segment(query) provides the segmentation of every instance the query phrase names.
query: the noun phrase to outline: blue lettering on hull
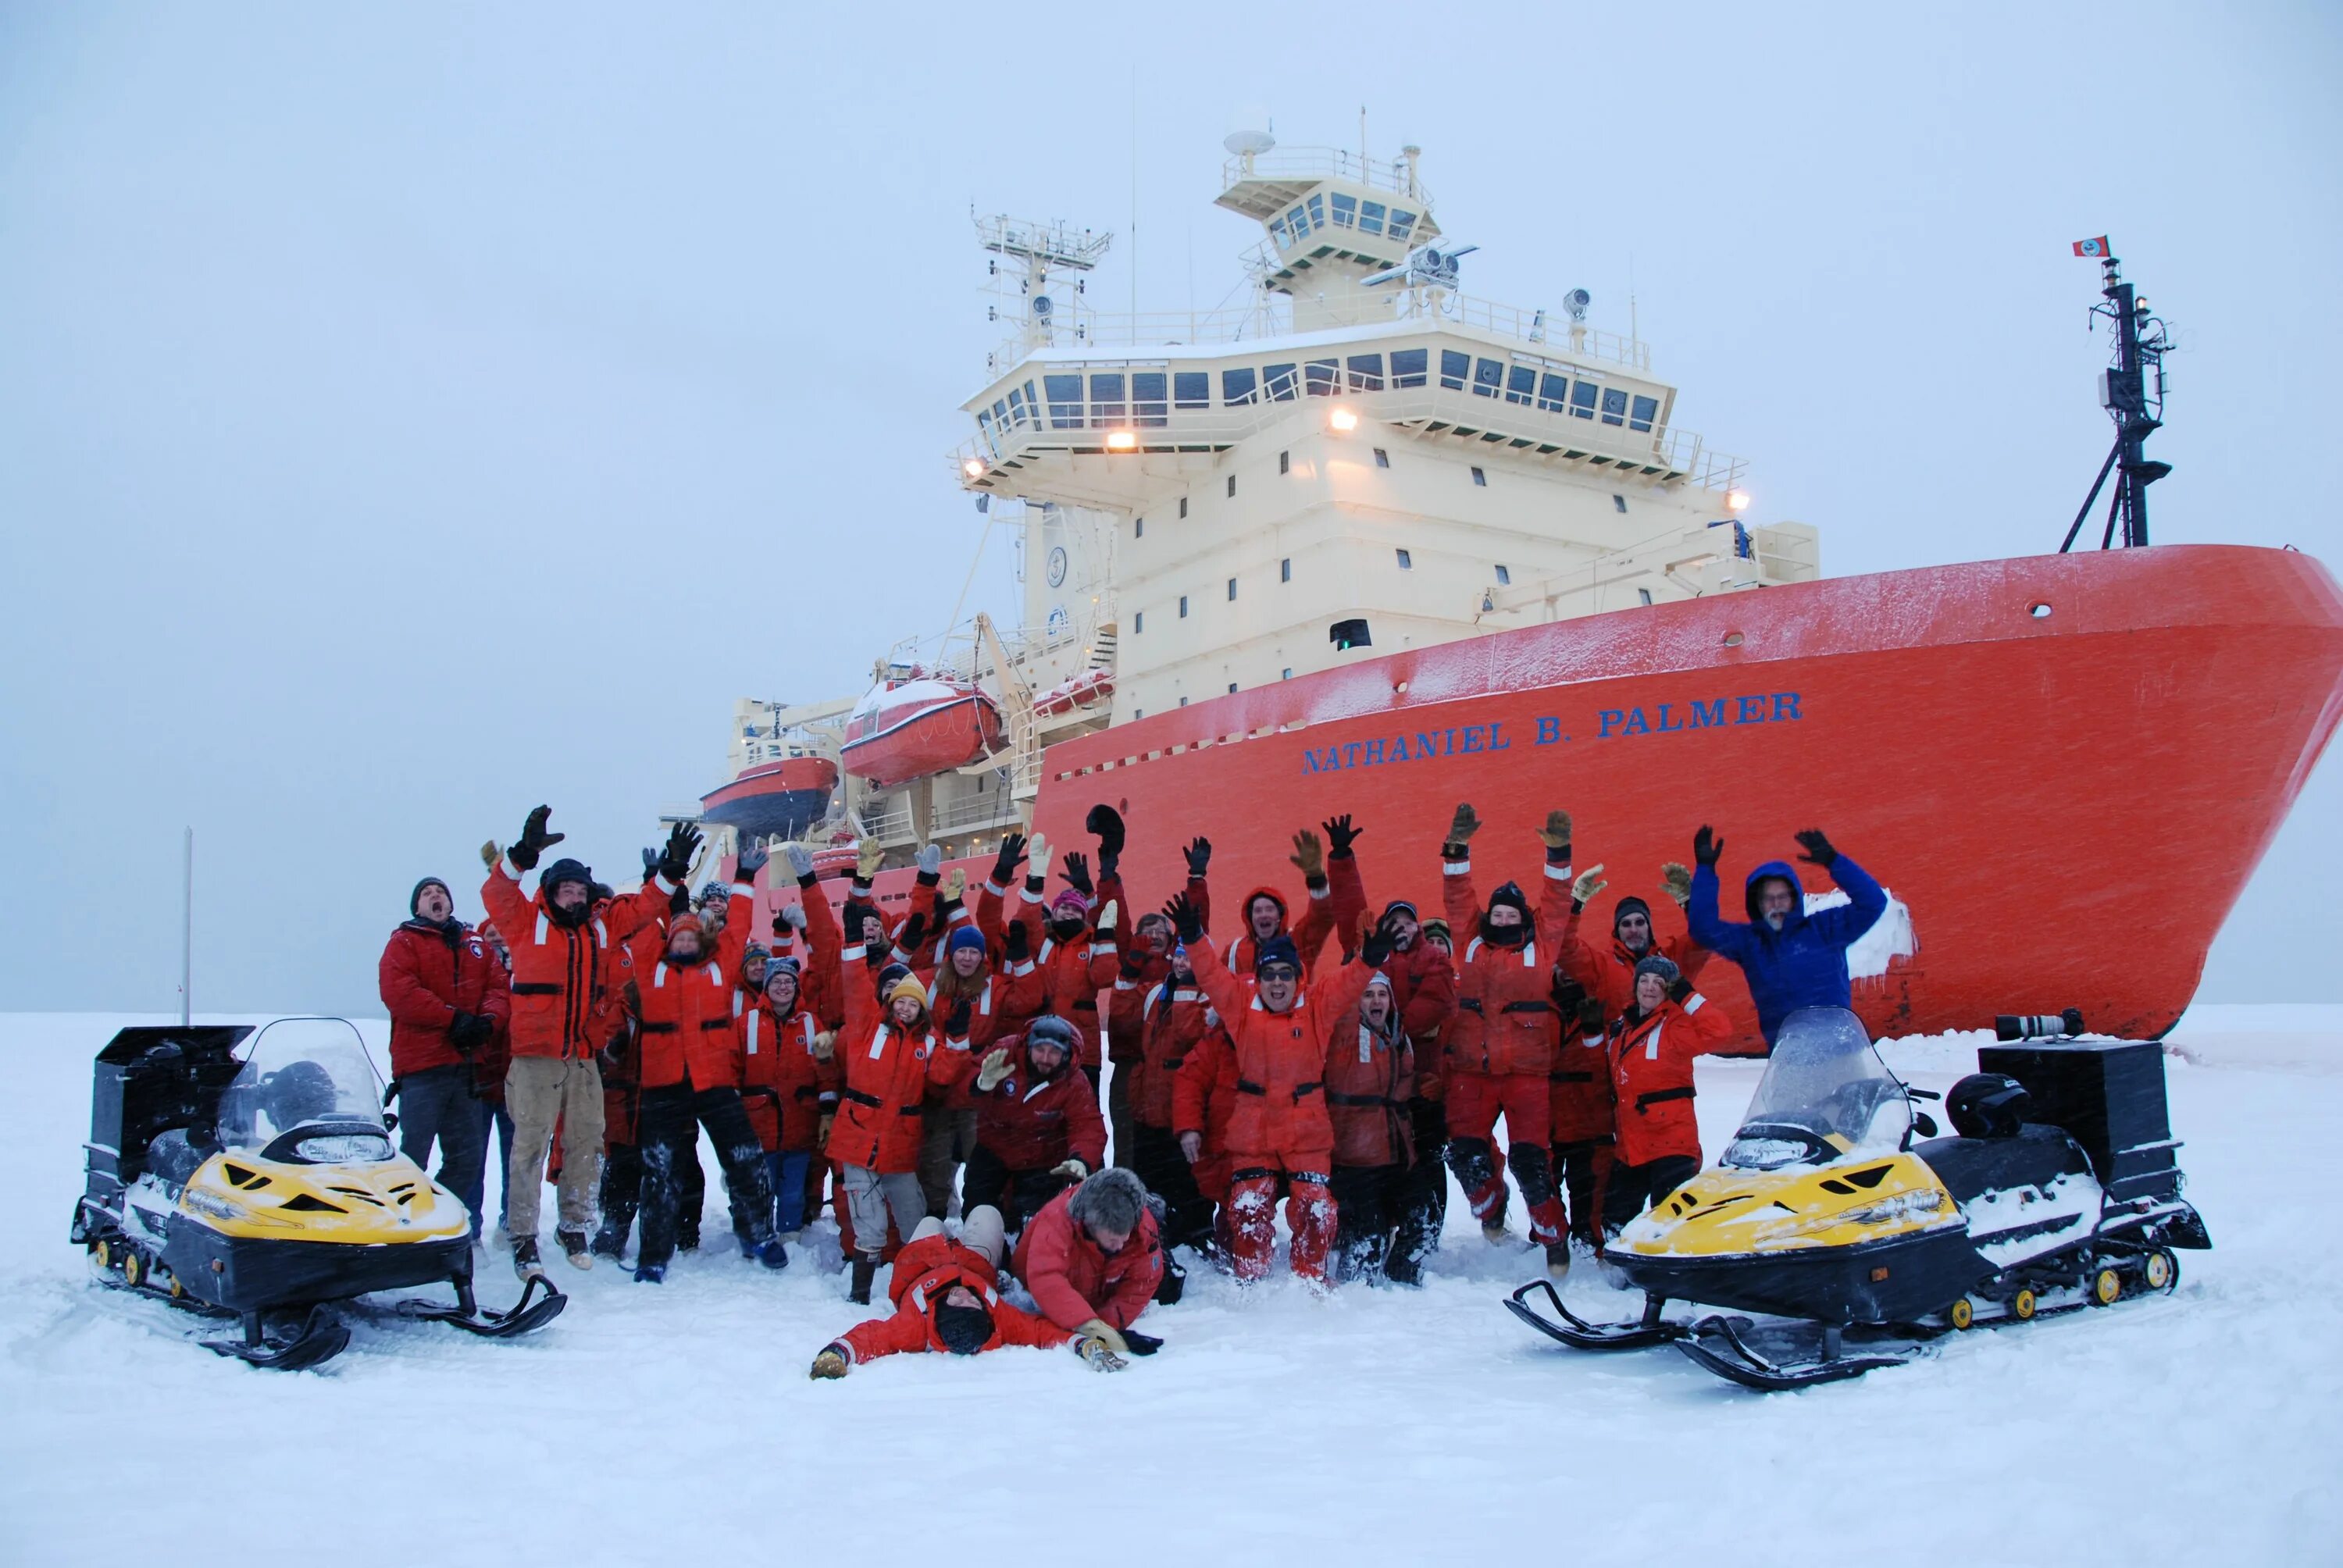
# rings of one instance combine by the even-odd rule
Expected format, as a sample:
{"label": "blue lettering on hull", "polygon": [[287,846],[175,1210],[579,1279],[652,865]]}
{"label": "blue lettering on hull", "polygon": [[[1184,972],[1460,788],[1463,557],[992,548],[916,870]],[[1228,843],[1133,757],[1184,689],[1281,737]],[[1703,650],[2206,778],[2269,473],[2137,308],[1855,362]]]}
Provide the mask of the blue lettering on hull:
{"label": "blue lettering on hull", "polygon": [[[1691,699],[1673,698],[1656,703],[1596,710],[1596,741],[1765,724],[1802,722],[1803,693],[1772,692]],[[1503,720],[1453,729],[1332,742],[1321,748],[1303,747],[1301,769],[1307,774],[1431,760],[1441,758],[1509,750],[1513,743]],[[1557,714],[1536,717],[1532,744],[1541,747],[1572,742]]]}

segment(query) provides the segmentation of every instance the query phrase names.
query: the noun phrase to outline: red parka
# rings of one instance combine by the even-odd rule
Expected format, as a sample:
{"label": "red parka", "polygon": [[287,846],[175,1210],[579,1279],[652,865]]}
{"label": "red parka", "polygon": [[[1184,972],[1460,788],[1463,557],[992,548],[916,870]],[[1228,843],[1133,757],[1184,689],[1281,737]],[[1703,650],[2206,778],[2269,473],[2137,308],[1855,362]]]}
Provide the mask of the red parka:
{"label": "red parka", "polygon": [[1654,928],[1653,944],[1643,956],[1631,952],[1614,934],[1608,943],[1588,943],[1583,932],[1583,911],[1574,906],[1562,930],[1558,950],[1561,965],[1582,987],[1603,1001],[1606,1018],[1619,1017],[1634,1000],[1634,970],[1640,957],[1659,954],[1676,963],[1683,979],[1695,982],[1712,954],[1684,932],[1673,932],[1663,938]]}
{"label": "red parka", "polygon": [[1194,1131],[1202,1138],[1202,1153],[1191,1168],[1202,1195],[1220,1204],[1230,1198],[1232,1166],[1228,1151],[1228,1128],[1237,1097],[1237,1071],[1234,1047],[1207,1004],[1204,1029],[1174,1073],[1172,1091],[1172,1128],[1175,1137]]}
{"label": "red parka", "polygon": [[618,1022],[620,991],[634,971],[624,944],[664,912],[666,894],[654,882],[639,893],[617,899],[573,927],[556,920],[542,890],[525,895],[509,857],[499,857],[482,885],[481,900],[512,954],[510,1038],[513,1056],[581,1058],[592,1055],[609,1040]]}
{"label": "red parka", "polygon": [[1561,1020],[1562,1037],[1549,1074],[1550,1089],[1551,1140],[1555,1145],[1608,1140],[1614,1135],[1614,1117],[1607,1040],[1600,1030],[1590,1039],[1577,1017],[1565,1014]]}
{"label": "red parka", "polygon": [[996,1269],[980,1253],[948,1236],[940,1234],[908,1242],[896,1256],[889,1294],[896,1309],[891,1316],[861,1322],[836,1342],[856,1365],[890,1354],[915,1352],[950,1353],[936,1328],[935,1312],[953,1288],[963,1285],[983,1301],[995,1330],[982,1349],[990,1350],[1008,1345],[1044,1348],[1064,1345],[1071,1337],[1065,1330],[999,1299]]}
{"label": "red parka", "polygon": [[[923,1135],[921,1115],[930,1083],[950,1090],[969,1069],[967,1041],[949,1039],[928,1018],[906,1030],[877,996],[862,943],[859,940],[842,949],[839,970],[846,1021],[837,1042],[842,1081],[840,1106],[826,1153],[832,1161],[891,1175],[916,1171]],[[835,920],[826,909],[809,910],[809,925]]]}
{"label": "red parka", "polygon": [[1694,1063],[1695,1056],[1712,1051],[1733,1037],[1735,1028],[1723,1011],[1695,990],[1681,1001],[1664,1000],[1654,1013],[1624,1017],[1613,1032],[1608,1050],[1616,1101],[1616,1158],[1624,1164],[1639,1166],[1670,1154],[1699,1159],[1702,1153],[1694,1103]]}
{"label": "red parka", "polygon": [[736,997],[735,1039],[739,1084],[749,1118],[766,1151],[809,1151],[816,1147],[820,1116],[836,1112],[840,1078],[835,1053],[826,1061],[813,1054],[820,1021],[802,1006],[793,1006],[787,1018],[777,1017],[771,1004]]}
{"label": "red parka", "polygon": [[1368,1026],[1355,1005],[1332,1031],[1324,1065],[1327,1104],[1334,1138],[1332,1161],[1339,1167],[1377,1167],[1413,1162],[1413,1128],[1408,1104],[1414,1089],[1413,1045],[1391,1020],[1381,1031]]}
{"label": "red parka", "polygon": [[689,1081],[699,1090],[738,1084],[733,1010],[740,954],[747,945],[749,921],[753,910],[753,894],[748,883],[736,882],[732,887],[723,927],[699,959],[685,963],[664,954],[636,970],[632,1005],[639,1021],[640,1063],[639,1083],[647,1091]]}
{"label": "red parka", "polygon": [[1106,1131],[1091,1083],[1070,1060],[1051,1078],[1037,1076],[1020,1036],[1002,1043],[1011,1051],[1012,1071],[990,1091],[978,1090],[974,1071],[963,1080],[957,1099],[978,1112],[978,1141],[1011,1171],[1046,1171],[1071,1158],[1081,1159],[1087,1171],[1100,1169],[1105,1161]]}
{"label": "red parka", "polygon": [[1551,997],[1550,957],[1541,958],[1537,930],[1545,931],[1550,943],[1566,922],[1572,874],[1568,865],[1545,865],[1535,928],[1518,948],[1487,943],[1480,934],[1483,906],[1474,887],[1469,859],[1443,862],[1443,892],[1446,916],[1456,937],[1471,936],[1463,951],[1458,981],[1458,1013],[1448,1033],[1446,1070],[1491,1075],[1528,1074],[1549,1074],[1557,1034],[1555,1011]]}
{"label": "red parka", "polygon": [[1440,1042],[1443,1030],[1456,1010],[1456,976],[1449,956],[1430,940],[1420,935],[1405,951],[1394,950],[1381,970],[1392,985],[1402,1030],[1413,1048],[1416,1095],[1433,1101],[1443,1098]]}
{"label": "red parka", "polygon": [[1127,992],[1119,979],[1114,1006],[1115,1031],[1140,1042],[1131,1060],[1117,1069],[1133,1075],[1128,1100],[1137,1122],[1151,1128],[1169,1130],[1174,1125],[1175,1082],[1190,1051],[1206,1033],[1209,1002],[1192,979],[1182,982],[1167,972],[1161,981],[1142,990],[1135,983]]}
{"label": "red parka", "polygon": [[1292,1010],[1273,1014],[1262,1005],[1250,982],[1240,980],[1225,968],[1208,936],[1186,944],[1196,979],[1228,1030],[1235,1058],[1237,1093],[1226,1132],[1226,1146],[1235,1165],[1245,1165],[1248,1156],[1273,1156],[1303,1168],[1322,1170],[1330,1164],[1333,1140],[1323,1093],[1324,1063],[1334,1026],[1353,1008],[1374,970],[1363,961],[1350,961],[1301,989]]}
{"label": "red parka", "polygon": [[412,919],[394,930],[378,963],[379,992],[392,1022],[389,1049],[393,1079],[428,1069],[458,1065],[468,1058],[455,1049],[447,1035],[458,1011],[488,1018],[499,1031],[508,1026],[510,1000],[507,973],[479,934],[455,921],[442,927]]}
{"label": "red parka", "polygon": [[1164,1273],[1160,1237],[1151,1208],[1141,1207],[1138,1224],[1117,1252],[1106,1254],[1070,1213],[1077,1188],[1070,1188],[1051,1201],[1021,1231],[1013,1256],[1012,1271],[1027,1286],[1041,1313],[1061,1330],[1074,1331],[1095,1317],[1120,1330],[1130,1326],[1151,1301]]}

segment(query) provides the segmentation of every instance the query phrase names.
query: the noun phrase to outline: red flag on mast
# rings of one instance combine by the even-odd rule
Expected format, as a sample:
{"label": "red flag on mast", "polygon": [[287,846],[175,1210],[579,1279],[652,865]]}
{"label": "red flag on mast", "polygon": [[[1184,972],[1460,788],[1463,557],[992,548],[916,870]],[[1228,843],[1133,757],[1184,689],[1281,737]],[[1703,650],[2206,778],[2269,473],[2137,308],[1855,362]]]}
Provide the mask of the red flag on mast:
{"label": "red flag on mast", "polygon": [[2104,258],[2111,255],[2108,236],[2103,236],[2073,242],[2073,254],[2079,257]]}

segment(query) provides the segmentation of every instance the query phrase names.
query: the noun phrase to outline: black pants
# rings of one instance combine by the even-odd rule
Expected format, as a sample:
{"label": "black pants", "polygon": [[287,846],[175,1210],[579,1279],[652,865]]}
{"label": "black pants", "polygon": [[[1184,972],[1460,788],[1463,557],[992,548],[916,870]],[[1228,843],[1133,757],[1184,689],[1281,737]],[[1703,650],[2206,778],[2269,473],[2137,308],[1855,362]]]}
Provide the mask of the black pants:
{"label": "black pants", "polygon": [[1656,1204],[1700,1171],[1698,1159],[1688,1156],[1664,1156],[1641,1165],[1613,1164],[1608,1174],[1602,1203],[1603,1226],[1606,1236],[1614,1236],[1648,1205]]}
{"label": "black pants", "polygon": [[1151,1192],[1163,1200],[1166,1210],[1161,1244],[1168,1251],[1180,1245],[1202,1246],[1212,1235],[1213,1205],[1199,1190],[1192,1171],[1171,1130],[1137,1124],[1134,1170]]}
{"label": "black pants", "polygon": [[1384,1273],[1395,1231],[1405,1210],[1410,1166],[1391,1164],[1369,1167],[1334,1165],[1329,1185],[1336,1204],[1336,1226],[1329,1270],[1335,1280],[1373,1279]]}
{"label": "black pants", "polygon": [[1412,1281],[1423,1259],[1437,1251],[1440,1233],[1444,1222],[1449,1187],[1445,1161],[1445,1111],[1442,1103],[1418,1098],[1410,1101],[1415,1158],[1402,1181],[1392,1265],[1386,1266],[1393,1277]]}
{"label": "black pants", "polygon": [[1553,1171],[1566,1198],[1569,1234],[1593,1246],[1600,1245],[1603,1231],[1602,1216],[1603,1193],[1614,1163],[1614,1140],[1609,1135],[1599,1139],[1558,1142],[1551,1147]]}
{"label": "black pants", "polygon": [[695,1163],[699,1128],[705,1126],[719,1153],[737,1230],[751,1247],[761,1246],[772,1234],[773,1201],[760,1140],[748,1118],[738,1091],[728,1086],[696,1090],[689,1081],[644,1091],[638,1119],[642,1161],[642,1232],[638,1266],[662,1267],[669,1261],[676,1246],[682,1168]]}
{"label": "black pants", "polygon": [[[644,1182],[644,1165],[638,1144],[607,1145],[600,1195],[601,1231],[598,1240],[607,1254],[615,1257],[623,1251],[628,1231],[636,1221]],[[688,1156],[675,1163],[678,1215],[676,1230],[679,1247],[689,1251],[698,1247],[700,1219],[705,1204],[706,1177],[698,1154],[696,1137]]]}
{"label": "black pants", "polygon": [[1012,1236],[1072,1181],[1051,1167],[1022,1171],[1011,1170],[990,1149],[979,1143],[962,1169],[962,1216],[978,1205],[991,1205],[1001,1212],[1006,1231]]}
{"label": "black pants", "polygon": [[427,1171],[435,1141],[441,1159],[437,1179],[462,1202],[473,1217],[472,1234],[476,1241],[480,1232],[488,1115],[473,1091],[473,1069],[469,1061],[412,1071],[398,1079],[401,1151],[410,1161]]}

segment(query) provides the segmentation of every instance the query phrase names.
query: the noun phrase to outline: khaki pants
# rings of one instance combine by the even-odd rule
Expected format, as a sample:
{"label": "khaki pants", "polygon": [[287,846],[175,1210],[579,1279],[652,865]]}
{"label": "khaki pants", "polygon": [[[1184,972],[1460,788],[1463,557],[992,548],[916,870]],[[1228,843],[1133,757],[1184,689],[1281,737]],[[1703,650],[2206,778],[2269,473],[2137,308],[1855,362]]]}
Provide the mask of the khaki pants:
{"label": "khaki pants", "polygon": [[509,1064],[506,1084],[506,1104],[516,1124],[507,1175],[508,1231],[514,1240],[537,1240],[545,1167],[557,1120],[561,1126],[563,1166],[559,1181],[559,1229],[586,1231],[593,1227],[602,1158],[605,1123],[603,1090],[594,1060],[515,1056]]}
{"label": "khaki pants", "polygon": [[947,1105],[929,1104],[922,1109],[922,1142],[917,1175],[929,1217],[940,1219],[946,1215],[959,1170],[975,1147],[977,1113],[974,1110],[958,1111]]}
{"label": "khaki pants", "polygon": [[877,1258],[886,1245],[890,1211],[895,1227],[906,1240],[913,1236],[926,1216],[923,1197],[915,1173],[880,1174],[868,1167],[843,1166],[843,1181],[858,1247],[866,1257]]}

